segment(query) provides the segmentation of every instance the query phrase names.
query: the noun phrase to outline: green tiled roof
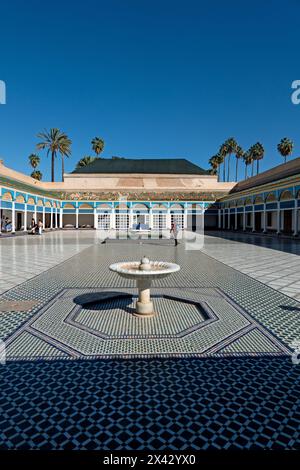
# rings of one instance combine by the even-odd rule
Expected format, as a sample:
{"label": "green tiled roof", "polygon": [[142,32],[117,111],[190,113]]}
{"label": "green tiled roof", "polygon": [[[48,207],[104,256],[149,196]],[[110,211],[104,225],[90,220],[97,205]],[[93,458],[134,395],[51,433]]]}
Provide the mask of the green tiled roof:
{"label": "green tiled roof", "polygon": [[206,175],[208,172],[195,164],[185,159],[127,159],[123,158],[117,159],[104,159],[98,158],[85,167],[77,168],[72,172],[73,174],[90,173],[99,173],[103,174],[108,173],[119,173],[128,174],[132,173],[151,174],[174,174],[197,175]]}

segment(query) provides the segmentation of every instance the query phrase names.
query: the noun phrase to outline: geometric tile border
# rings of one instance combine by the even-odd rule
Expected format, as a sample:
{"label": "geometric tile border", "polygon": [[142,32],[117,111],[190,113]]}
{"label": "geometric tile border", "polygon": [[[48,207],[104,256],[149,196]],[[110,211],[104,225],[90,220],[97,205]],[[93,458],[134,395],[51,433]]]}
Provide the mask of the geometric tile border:
{"label": "geometric tile border", "polygon": [[[290,355],[290,350],[219,289],[211,288],[187,288],[183,290],[175,288],[152,288],[153,303],[159,302],[160,313],[152,319],[139,319],[124,309],[120,298],[109,298],[112,289],[98,289],[65,289],[39,311],[10,337],[6,343],[8,360],[20,360],[53,359],[62,356],[69,359],[92,359],[170,357],[197,357],[253,355]],[[118,293],[127,301],[137,294],[135,288],[119,288]],[[89,298],[95,303],[82,306],[76,303],[76,299]],[[105,296],[104,303],[101,307],[101,296]]]}

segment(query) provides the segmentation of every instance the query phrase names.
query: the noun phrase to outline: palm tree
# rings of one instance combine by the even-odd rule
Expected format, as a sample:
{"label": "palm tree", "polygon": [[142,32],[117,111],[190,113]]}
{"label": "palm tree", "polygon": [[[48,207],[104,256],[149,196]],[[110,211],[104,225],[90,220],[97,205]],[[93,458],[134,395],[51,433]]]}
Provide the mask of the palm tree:
{"label": "palm tree", "polygon": [[263,160],[265,150],[264,149],[263,145],[259,142],[258,142],[253,146],[254,148],[254,159],[256,160],[257,164],[257,175],[259,172],[259,162],[262,158]]}
{"label": "palm tree", "polygon": [[223,143],[220,147],[219,151],[219,155],[222,161],[220,162],[223,163],[223,180],[225,183],[226,177],[226,162],[227,148],[225,144]]}
{"label": "palm tree", "polygon": [[104,147],[104,140],[98,137],[95,137],[91,142],[93,151],[96,153],[97,157],[98,157],[101,152],[103,151]]}
{"label": "palm tree", "polygon": [[215,175],[216,175],[218,171],[218,167],[217,158],[218,157],[214,156],[209,159],[209,164],[211,165],[210,174]]}
{"label": "palm tree", "polygon": [[32,154],[28,157],[29,163],[33,169],[36,169],[40,163],[40,158],[39,156],[35,154]]}
{"label": "palm tree", "polygon": [[249,166],[252,162],[253,158],[251,153],[249,148],[249,150],[245,152],[243,157],[245,164],[245,179],[249,178],[248,177],[248,164]]}
{"label": "palm tree", "polygon": [[83,158],[79,160],[76,166],[76,168],[79,168],[87,166],[94,162],[98,158],[91,156],[84,156]]}
{"label": "palm tree", "polygon": [[42,174],[39,170],[35,170],[31,173],[31,177],[35,179],[40,181],[41,179],[42,181]]}
{"label": "palm tree", "polygon": [[44,132],[38,134],[37,137],[42,140],[37,145],[37,149],[47,149],[47,155],[51,152],[51,181],[54,182],[55,178],[55,173],[54,169],[55,163],[55,159],[58,152],[61,156],[62,162],[62,181],[64,181],[64,158],[65,156],[69,157],[71,154],[71,141],[66,134],[62,132],[56,128],[51,128],[50,131],[45,130]]}
{"label": "palm tree", "polygon": [[227,177],[227,181],[229,181],[230,175],[230,160],[231,154],[235,152],[236,151],[237,143],[234,138],[231,137],[225,141],[225,145],[227,149],[228,162]]}
{"label": "palm tree", "polygon": [[281,139],[280,143],[277,146],[277,148],[282,157],[284,157],[284,163],[286,163],[287,157],[291,155],[293,150],[294,145],[293,141],[285,137],[286,138]]}
{"label": "palm tree", "polygon": [[240,158],[243,158],[245,152],[244,151],[241,146],[237,145],[235,150],[236,162],[236,176],[235,180],[237,183],[238,177],[238,163]]}

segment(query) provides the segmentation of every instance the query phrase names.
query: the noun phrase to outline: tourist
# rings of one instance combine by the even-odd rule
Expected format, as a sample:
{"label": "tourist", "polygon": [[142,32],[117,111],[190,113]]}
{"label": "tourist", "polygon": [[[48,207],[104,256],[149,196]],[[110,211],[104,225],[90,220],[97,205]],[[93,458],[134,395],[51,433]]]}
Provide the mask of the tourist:
{"label": "tourist", "polygon": [[4,215],[3,214],[1,221],[1,230],[4,231],[5,231],[6,227],[5,229],[6,225],[6,219]]}
{"label": "tourist", "polygon": [[38,234],[41,235],[42,235],[43,225],[43,223],[41,219],[39,219],[38,224]]}
{"label": "tourist", "polygon": [[172,233],[174,238],[175,246],[179,245],[178,244],[177,237],[178,233],[178,229],[176,221],[174,221],[171,225],[170,233]]}
{"label": "tourist", "polygon": [[30,232],[32,234],[36,234],[38,230],[38,228],[34,218],[31,219]]}
{"label": "tourist", "polygon": [[5,223],[5,231],[8,232],[12,231],[12,224],[11,220],[7,217],[6,216]]}

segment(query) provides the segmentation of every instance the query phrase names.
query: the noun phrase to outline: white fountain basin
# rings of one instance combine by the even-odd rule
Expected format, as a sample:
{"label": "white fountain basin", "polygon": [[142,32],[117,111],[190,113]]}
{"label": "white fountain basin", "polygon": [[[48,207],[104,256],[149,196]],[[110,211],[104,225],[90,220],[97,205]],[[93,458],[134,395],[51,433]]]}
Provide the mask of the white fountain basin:
{"label": "white fountain basin", "polygon": [[138,292],[139,296],[136,305],[136,316],[145,317],[150,317],[154,315],[153,306],[150,296],[150,289],[152,280],[164,278],[171,274],[180,270],[180,266],[174,263],[170,263],[162,261],[150,261],[145,256],[140,262],[136,261],[130,262],[121,262],[110,265],[109,269],[117,273],[122,277],[129,279],[135,279],[137,284]]}

